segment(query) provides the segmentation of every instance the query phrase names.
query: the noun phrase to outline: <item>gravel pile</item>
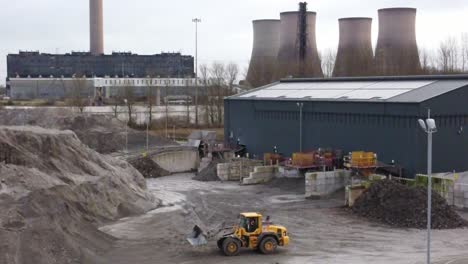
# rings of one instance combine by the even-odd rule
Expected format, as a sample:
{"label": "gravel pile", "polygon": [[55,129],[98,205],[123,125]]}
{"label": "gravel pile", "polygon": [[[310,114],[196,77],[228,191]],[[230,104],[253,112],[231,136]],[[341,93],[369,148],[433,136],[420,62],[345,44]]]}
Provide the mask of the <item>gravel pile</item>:
{"label": "gravel pile", "polygon": [[[411,187],[389,180],[383,180],[373,184],[367,191],[357,199],[352,209],[355,214],[396,227],[407,228],[414,228],[423,229],[427,227],[427,188],[419,187]],[[446,202],[439,194],[433,192],[432,209],[432,228],[437,229],[449,229],[467,227],[467,222],[460,217]]]}
{"label": "gravel pile", "polygon": [[84,145],[72,131],[63,131],[27,126],[5,127],[0,126],[0,263],[18,264],[23,263],[101,263],[99,255],[110,248],[115,239],[101,232],[97,228],[103,224],[120,218],[143,213],[157,207],[160,203],[146,189],[146,181],[138,171],[126,162],[107,155],[102,155]]}
{"label": "gravel pile", "polygon": [[170,172],[169,172],[162,168],[154,161],[151,158],[147,157],[141,157],[143,158],[136,159],[132,161],[130,161],[130,164],[134,167],[146,178],[157,178],[170,175]]}
{"label": "gravel pile", "polygon": [[[130,150],[140,148],[144,148],[146,144],[146,132],[134,130],[126,127],[125,123],[109,115],[93,114],[85,113],[81,114],[68,108],[27,108],[25,109],[9,109],[0,111],[0,125],[11,126],[37,126],[47,128],[73,131],[83,143],[100,153],[107,154],[120,151],[124,149],[126,142],[126,134],[128,131],[128,146]],[[148,143],[152,146],[159,146],[178,145],[176,142],[159,136],[150,135]]]}
{"label": "gravel pile", "polygon": [[217,174],[217,165],[223,161],[217,159],[212,160],[209,165],[196,174],[193,178],[195,180],[204,182],[211,181],[220,181],[220,179]]}

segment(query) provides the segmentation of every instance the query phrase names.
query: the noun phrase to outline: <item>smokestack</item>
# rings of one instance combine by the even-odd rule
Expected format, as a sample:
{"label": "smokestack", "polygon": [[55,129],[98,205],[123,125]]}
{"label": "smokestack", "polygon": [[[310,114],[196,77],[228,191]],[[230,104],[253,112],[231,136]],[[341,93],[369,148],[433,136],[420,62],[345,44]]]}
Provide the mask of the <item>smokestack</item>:
{"label": "smokestack", "polygon": [[415,28],[416,22],[416,9],[412,8],[388,8],[379,10],[379,32],[378,41],[375,54],[375,61],[377,74],[382,75],[412,75],[421,73],[421,68],[416,38],[416,32]]}
{"label": "smokestack", "polygon": [[254,35],[253,48],[248,72],[247,76],[247,80],[252,87],[259,87],[270,83],[274,81],[274,78],[277,67],[277,57],[279,48],[280,36],[280,20],[253,20],[253,29]]}
{"label": "smokestack", "polygon": [[90,0],[90,52],[94,55],[100,55],[104,54],[104,49],[103,26],[103,0]]}
{"label": "smokestack", "polygon": [[339,39],[339,45],[334,69],[333,73],[333,77],[369,76],[373,74],[373,52],[371,36],[372,18],[365,18],[355,17],[353,18],[345,18],[339,19],[339,30],[340,34]]}
{"label": "smokestack", "polygon": [[316,42],[316,12],[307,12],[306,3],[300,3],[300,11],[284,12],[280,14],[281,23],[280,28],[280,49],[278,55],[278,60],[279,68],[277,73],[279,78],[291,76],[296,77],[323,77],[320,60],[318,54]]}

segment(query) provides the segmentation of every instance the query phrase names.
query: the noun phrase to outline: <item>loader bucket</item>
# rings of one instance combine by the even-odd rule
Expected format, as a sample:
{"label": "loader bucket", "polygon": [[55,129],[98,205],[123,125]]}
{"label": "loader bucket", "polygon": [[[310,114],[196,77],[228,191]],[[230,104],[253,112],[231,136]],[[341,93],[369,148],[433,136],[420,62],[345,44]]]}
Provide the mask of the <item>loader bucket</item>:
{"label": "loader bucket", "polygon": [[208,243],[206,235],[205,235],[199,226],[195,225],[191,233],[187,238],[187,241],[193,246],[200,246],[205,245]]}

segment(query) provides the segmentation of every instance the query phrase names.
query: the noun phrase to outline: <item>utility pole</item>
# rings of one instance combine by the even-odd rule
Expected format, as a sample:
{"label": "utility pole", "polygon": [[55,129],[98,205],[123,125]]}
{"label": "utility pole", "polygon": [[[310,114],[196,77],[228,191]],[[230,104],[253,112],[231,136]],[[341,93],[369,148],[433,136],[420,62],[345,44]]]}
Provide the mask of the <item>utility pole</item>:
{"label": "utility pole", "polygon": [[302,125],[303,117],[302,119],[303,113],[303,108],[304,104],[301,102],[302,103],[297,103],[297,107],[298,106],[300,111],[299,116],[299,149],[301,153],[302,151]]}
{"label": "utility pole", "polygon": [[193,21],[191,22],[195,23],[195,123],[198,128],[199,123],[198,118],[198,23],[201,23],[201,19],[197,18],[195,18],[191,20]]}

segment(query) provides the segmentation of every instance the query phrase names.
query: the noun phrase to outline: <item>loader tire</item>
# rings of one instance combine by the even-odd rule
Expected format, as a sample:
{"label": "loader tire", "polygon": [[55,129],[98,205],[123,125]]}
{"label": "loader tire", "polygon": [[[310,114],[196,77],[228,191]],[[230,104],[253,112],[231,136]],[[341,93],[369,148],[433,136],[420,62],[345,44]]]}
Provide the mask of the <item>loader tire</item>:
{"label": "loader tire", "polygon": [[273,254],[276,250],[277,246],[277,242],[276,239],[270,236],[268,237],[266,237],[261,241],[259,249],[264,254]]}
{"label": "loader tire", "polygon": [[239,253],[241,245],[239,241],[233,238],[225,238],[222,244],[223,253],[227,256],[235,256]]}

